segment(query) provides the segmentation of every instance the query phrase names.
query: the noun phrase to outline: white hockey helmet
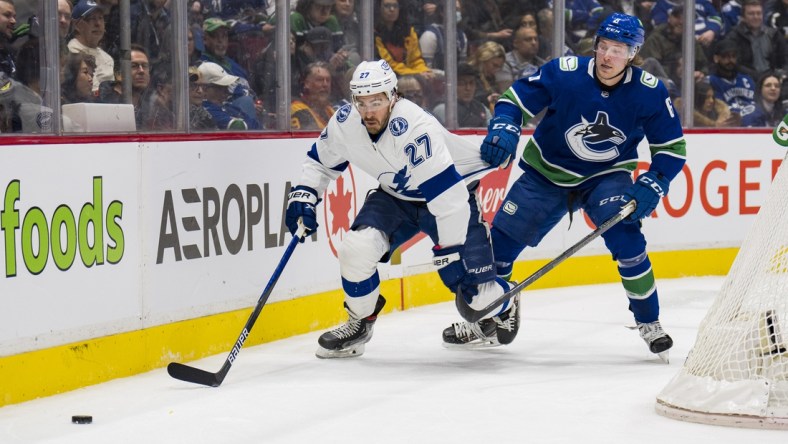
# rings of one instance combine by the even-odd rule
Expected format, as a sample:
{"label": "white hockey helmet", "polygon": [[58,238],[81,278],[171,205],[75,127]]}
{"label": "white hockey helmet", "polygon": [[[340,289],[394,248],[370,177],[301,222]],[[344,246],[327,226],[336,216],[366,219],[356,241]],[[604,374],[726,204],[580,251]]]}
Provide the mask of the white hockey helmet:
{"label": "white hockey helmet", "polygon": [[354,71],[350,84],[350,89],[352,97],[373,95],[379,93],[385,93],[389,100],[393,99],[397,86],[397,77],[388,63],[384,60],[378,60],[374,61],[365,61],[360,63]]}

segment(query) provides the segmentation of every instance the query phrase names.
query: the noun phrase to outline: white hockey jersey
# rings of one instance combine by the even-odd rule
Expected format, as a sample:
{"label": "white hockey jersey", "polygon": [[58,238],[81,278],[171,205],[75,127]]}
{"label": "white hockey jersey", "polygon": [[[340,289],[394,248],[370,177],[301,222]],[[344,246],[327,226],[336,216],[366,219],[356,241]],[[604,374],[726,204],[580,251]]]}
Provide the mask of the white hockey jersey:
{"label": "white hockey jersey", "polygon": [[415,104],[405,99],[399,99],[393,108],[387,127],[373,140],[368,133],[357,110],[352,105],[345,105],[337,111],[310,150],[303,166],[303,172],[299,184],[313,187],[321,196],[330,181],[336,179],[349,163],[376,178],[385,192],[401,200],[426,202],[430,213],[435,216],[439,235],[439,245],[445,247],[464,244],[470,212],[468,205],[468,185],[493,169],[480,158],[479,146],[449,132],[431,115]]}

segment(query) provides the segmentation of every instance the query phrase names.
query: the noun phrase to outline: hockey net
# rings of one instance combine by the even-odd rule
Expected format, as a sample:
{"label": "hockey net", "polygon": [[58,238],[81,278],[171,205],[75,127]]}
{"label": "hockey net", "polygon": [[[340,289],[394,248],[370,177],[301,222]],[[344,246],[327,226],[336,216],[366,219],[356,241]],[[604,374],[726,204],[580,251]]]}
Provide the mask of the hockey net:
{"label": "hockey net", "polygon": [[784,160],[774,179],[765,202],[745,238],[719,294],[700,325],[696,341],[682,369],[657,396],[656,411],[662,415],[687,421],[744,427],[788,429],[788,161]]}

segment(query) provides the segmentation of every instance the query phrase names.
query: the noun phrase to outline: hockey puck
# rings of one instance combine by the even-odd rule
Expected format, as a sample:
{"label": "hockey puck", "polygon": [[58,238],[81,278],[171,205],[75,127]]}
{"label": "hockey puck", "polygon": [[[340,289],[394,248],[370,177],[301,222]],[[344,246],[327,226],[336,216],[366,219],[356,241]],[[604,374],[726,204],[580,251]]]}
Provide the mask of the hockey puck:
{"label": "hockey puck", "polygon": [[91,424],[93,419],[92,416],[88,415],[73,415],[71,419],[73,424]]}

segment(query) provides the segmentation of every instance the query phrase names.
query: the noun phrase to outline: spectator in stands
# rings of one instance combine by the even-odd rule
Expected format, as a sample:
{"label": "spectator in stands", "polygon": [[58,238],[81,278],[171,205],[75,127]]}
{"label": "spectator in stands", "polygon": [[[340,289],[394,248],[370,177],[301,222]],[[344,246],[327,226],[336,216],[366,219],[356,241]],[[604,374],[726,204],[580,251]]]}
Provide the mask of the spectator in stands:
{"label": "spectator in stands", "polygon": [[[656,26],[646,39],[639,53],[643,59],[652,58],[658,62],[674,83],[680,84],[680,79],[675,77],[676,68],[682,55],[683,17],[683,6],[677,6],[668,14],[666,22]],[[701,43],[696,39],[695,46],[695,64],[694,77],[696,82],[702,80],[709,72],[708,61]]]}
{"label": "spectator in stands", "polygon": [[[708,48],[722,35],[722,19],[719,12],[715,7],[710,0],[695,0],[695,36],[702,46]],[[666,22],[669,14],[672,9],[684,3],[674,0],[658,0],[652,10],[652,22],[655,27]]]}
{"label": "spectator in stands", "polygon": [[69,0],[58,0],[58,29],[60,38],[64,45],[71,29],[72,15],[73,6]]}
{"label": "spectator in stands", "polygon": [[96,66],[95,60],[92,56],[82,53],[72,53],[66,56],[62,72],[63,80],[61,84],[61,104],[92,102],[96,101],[96,97],[93,91],[93,79]]}
{"label": "spectator in stands", "polygon": [[[419,44],[425,64],[432,69],[445,70],[445,58],[444,49],[446,44],[445,39],[444,26],[445,8],[444,3],[434,4],[433,22],[427,24],[419,39]],[[457,63],[465,62],[467,58],[468,46],[468,38],[462,27],[458,26],[456,47],[457,51]],[[456,0],[457,13],[461,15],[461,2]]]}
{"label": "spectator in stands", "polygon": [[754,111],[755,83],[750,76],[737,71],[737,56],[738,48],[733,41],[725,39],[720,41],[715,45],[713,58],[714,64],[714,73],[709,76],[709,81],[716,97],[726,102],[732,113],[738,114],[742,118]]}
{"label": "spectator in stands", "polygon": [[424,91],[418,76],[412,75],[407,75],[399,78],[398,81],[397,92],[399,96],[407,99],[425,109],[427,109],[428,105]]}
{"label": "spectator in stands", "polygon": [[742,126],[751,127],[773,127],[779,124],[786,113],[781,97],[781,89],[782,81],[779,75],[774,72],[766,72],[760,77],[756,88],[755,101],[755,110],[742,118]]}
{"label": "spectator in stands", "polygon": [[38,37],[31,37],[21,45],[16,55],[17,67],[17,80],[32,90],[41,97],[40,79],[42,73],[40,67],[40,41]]}
{"label": "spectator in stands", "polygon": [[199,0],[189,0],[188,13],[188,27],[192,32],[192,37],[193,35],[195,49],[201,53],[204,51],[203,28],[203,24],[205,17],[205,9],[202,2]]}
{"label": "spectator in stands", "polygon": [[[516,28],[524,27],[527,28],[532,28],[537,31],[539,51],[537,55],[542,59],[546,61],[552,59],[552,36],[546,37],[542,34],[537,18],[537,14],[533,12],[527,12],[521,16],[521,17]],[[552,20],[552,13],[550,10],[550,16]],[[552,30],[552,22],[551,24],[551,28]]]}
{"label": "spectator in stands", "polygon": [[172,32],[171,27],[172,19],[169,11],[165,5],[168,0],[141,0],[131,3],[130,10],[131,22],[130,26],[131,42],[144,46],[148,52],[151,66],[154,72],[172,73]]}
{"label": "spectator in stands", "polygon": [[203,84],[199,69],[195,66],[188,67],[189,81],[189,129],[193,131],[198,130],[214,130],[218,128],[211,115],[203,106],[203,102],[205,98],[205,91],[206,85]]}
{"label": "spectator in stands", "polygon": [[4,72],[11,78],[16,78],[16,64],[11,46],[13,40],[16,23],[16,10],[13,0],[0,0],[0,71]]}
{"label": "spectator in stands", "polygon": [[202,60],[217,64],[223,68],[227,73],[241,78],[248,82],[248,73],[234,60],[227,56],[227,52],[229,41],[230,24],[217,17],[206,18],[203,24],[204,40],[205,50],[202,55]]}
{"label": "spectator in stands", "polygon": [[755,77],[767,71],[788,68],[788,58],[786,54],[788,47],[782,34],[775,29],[764,25],[763,20],[763,9],[760,0],[744,0],[742,7],[742,20],[724,39],[735,43],[738,54],[738,69],[743,72]]}
{"label": "spectator in stands", "polygon": [[[474,67],[467,63],[460,63],[457,68],[457,119],[458,127],[463,128],[486,128],[491,117],[491,113],[487,105],[476,99],[476,95],[477,81],[479,73]],[[442,124],[446,125],[445,112],[445,103],[440,103],[433,109],[432,113]]]}
{"label": "spectator in stands", "polygon": [[303,80],[301,93],[299,98],[293,100],[291,106],[291,129],[296,130],[323,130],[335,111],[330,101],[332,81],[330,67],[326,62],[316,62],[309,65],[306,70],[306,75]]}
{"label": "spectator in stands", "polygon": [[233,59],[227,55],[229,39],[230,24],[217,17],[212,17],[205,20],[203,24],[205,50],[202,55],[202,60],[214,63],[222,67],[224,71],[238,79],[232,89],[233,97],[232,101],[234,106],[240,108],[247,116],[255,116],[263,111],[262,106],[257,101],[256,95],[250,86],[248,73]]}
{"label": "spectator in stands", "polygon": [[247,114],[240,108],[232,103],[233,95],[230,87],[238,81],[238,76],[229,75],[220,65],[210,62],[204,62],[197,67],[203,82],[206,86],[203,106],[211,115],[219,130],[234,130],[263,129],[255,116]]}
{"label": "spectator in stands", "polygon": [[[120,12],[119,0],[95,0],[104,15],[104,36],[101,40],[100,47],[113,58],[115,65],[119,65],[121,55],[120,44],[121,35]],[[76,0],[81,2],[82,0]]]}
{"label": "spectator in stands", "polygon": [[298,53],[307,61],[307,64],[318,61],[328,62],[332,67],[332,71],[344,68],[343,64],[335,66],[330,62],[333,54],[331,47],[331,41],[332,37],[331,32],[328,28],[322,26],[318,26],[307,30],[304,41],[297,49]]}
{"label": "spectator in stands", "polygon": [[523,16],[528,15],[534,20],[536,20],[536,12],[543,9],[552,9],[552,0],[497,0],[500,11],[504,12],[503,16],[504,22],[504,28],[509,28],[514,30],[523,25]]}
{"label": "spectator in stands", "polygon": [[295,11],[290,15],[291,31],[295,33],[297,46],[303,43],[307,32],[314,27],[321,26],[328,28],[332,35],[331,48],[333,52],[338,52],[343,44],[344,38],[342,29],[337,19],[331,12],[336,0],[298,0]]}
{"label": "spectator in stands", "polygon": [[400,14],[400,0],[375,0],[375,45],[378,56],[387,62],[398,76],[413,74],[419,75],[425,80],[431,80],[434,76],[433,72],[426,64],[422,56],[416,31]]}
{"label": "spectator in stands", "polygon": [[152,91],[148,99],[146,120],[143,124],[145,129],[157,131],[172,131],[175,127],[175,116],[173,108],[173,87],[171,78],[171,74],[167,71],[156,71],[156,73],[151,81],[152,87]]}
{"label": "spectator in stands", "polygon": [[[278,107],[277,92],[282,89],[278,86],[276,66],[286,59],[277,55],[275,44],[271,43],[266,48],[255,63],[255,88],[263,99],[263,117],[266,128],[273,128],[277,120],[277,111]],[[291,97],[297,97],[300,92],[301,84],[301,73],[306,72],[306,67],[308,63],[302,54],[297,52],[295,34],[291,32],[289,40],[289,56]]]}
{"label": "spectator in stands", "polygon": [[503,83],[498,83],[496,77],[497,73],[501,70],[505,62],[505,58],[506,54],[503,46],[493,41],[488,41],[479,46],[469,59],[469,64],[475,68],[478,72],[476,98],[481,102],[487,105],[491,112],[500,95],[509,87]]}
{"label": "spectator in stands", "polygon": [[132,95],[131,102],[134,107],[136,126],[139,129],[148,129],[152,117],[151,100],[150,98],[154,92],[153,88],[150,88],[151,80],[151,66],[145,48],[140,45],[132,44],[130,53],[131,71],[131,83]]}
{"label": "spectator in stands", "polygon": [[603,8],[597,0],[566,0],[566,8],[568,19],[567,26],[572,44],[577,44],[581,39],[592,36],[599,26],[603,17]]}
{"label": "spectator in stands", "polygon": [[731,0],[723,3],[721,6],[720,11],[723,24],[723,28],[722,35],[726,35],[741,21],[741,5],[739,0]]}
{"label": "spectator in stands", "polygon": [[508,44],[513,33],[513,29],[505,24],[504,16],[499,8],[498,3],[494,0],[462,0],[463,24],[470,40],[470,51],[475,51],[475,48],[487,41],[491,41]]}
{"label": "spectator in stands", "polygon": [[[727,104],[714,96],[714,92],[709,83],[705,81],[701,81],[695,84],[694,91],[695,93],[694,98],[693,125],[697,127],[733,127],[738,126],[741,122],[741,117],[736,113],[732,113]],[[675,98],[674,104],[680,115],[683,116],[682,97]]]}
{"label": "spectator in stands", "polygon": [[[649,35],[653,29],[654,25],[651,19],[653,9],[656,3],[656,0],[635,0],[633,3],[633,11],[628,11],[623,8],[621,12],[636,16],[642,23],[647,36]],[[621,2],[621,6],[625,3]]]}
{"label": "spectator in stands", "polygon": [[357,53],[360,49],[360,25],[355,8],[355,0],[336,0],[333,7],[333,14],[336,18],[343,33],[343,48],[348,51]]}
{"label": "spectator in stands", "polygon": [[199,64],[201,60],[202,56],[202,51],[196,48],[196,43],[194,35],[194,31],[191,27],[187,29],[187,50],[188,62],[189,66],[195,66]]}
{"label": "spectator in stands", "polygon": [[510,85],[516,80],[522,77],[526,77],[535,73],[546,61],[538,57],[539,47],[539,43],[537,29],[530,27],[520,27],[515,32],[512,45],[513,49],[505,54],[505,62],[502,68],[496,75],[496,79],[499,85]]}
{"label": "spectator in stands", "polygon": [[[538,32],[542,38],[540,41],[540,51],[539,56],[545,60],[550,61],[553,57],[553,48],[552,43],[554,26],[553,25],[553,13],[551,8],[545,8],[539,10],[536,15],[538,24]],[[565,30],[565,42],[563,50],[561,54],[566,56],[570,56],[574,54],[574,48],[570,47],[568,43],[574,40],[569,34],[569,30]],[[542,48],[541,43],[547,43]]]}
{"label": "spectator in stands", "polygon": [[80,0],[74,8],[72,13],[73,37],[68,43],[69,51],[73,53],[83,53],[93,56],[96,62],[96,67],[93,80],[93,90],[97,91],[101,82],[115,80],[113,58],[99,46],[105,34],[105,18],[102,11],[94,0]]}

